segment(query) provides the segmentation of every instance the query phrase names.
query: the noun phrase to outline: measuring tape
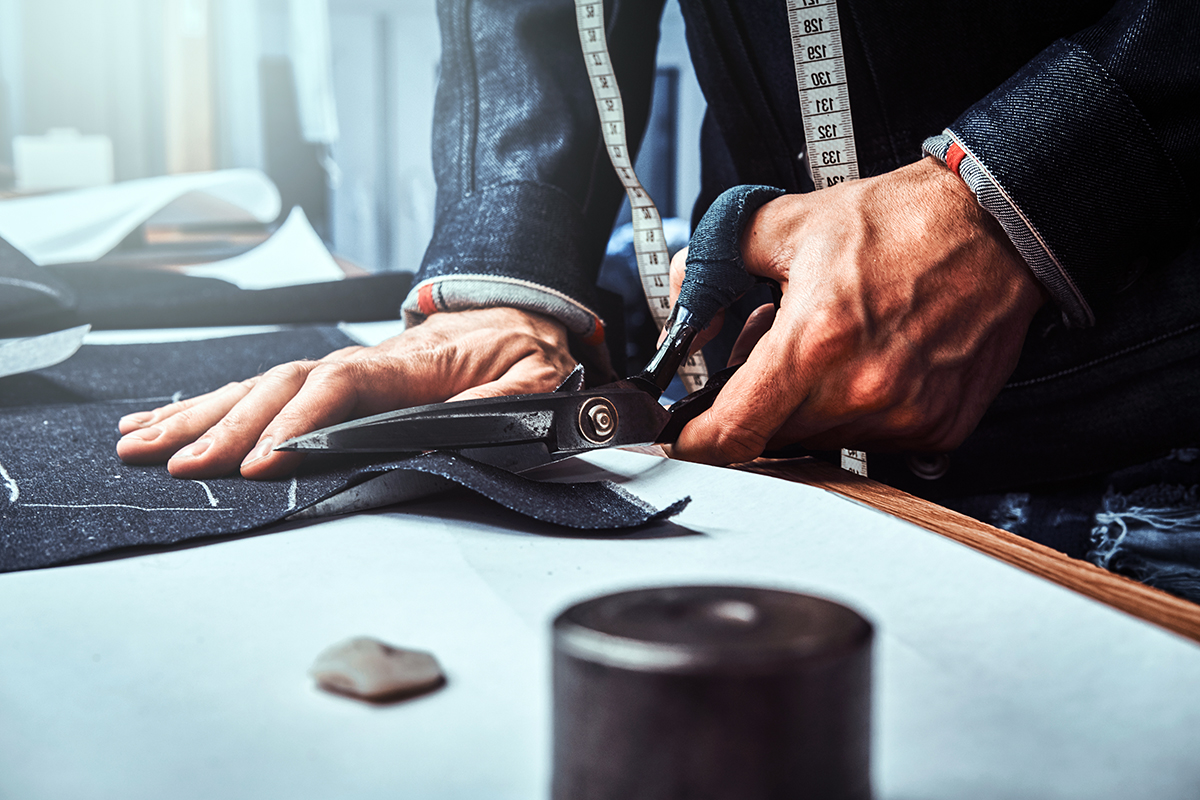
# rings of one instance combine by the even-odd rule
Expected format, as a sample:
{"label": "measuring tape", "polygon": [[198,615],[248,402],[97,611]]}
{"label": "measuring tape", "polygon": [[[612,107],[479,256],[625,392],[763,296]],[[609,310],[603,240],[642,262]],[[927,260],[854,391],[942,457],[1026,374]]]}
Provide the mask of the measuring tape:
{"label": "measuring tape", "polygon": [[816,191],[859,177],[859,173],[836,0],[787,0],[795,73],[807,148],[805,164]]}
{"label": "measuring tape", "polygon": [[[859,177],[836,0],[787,0],[795,71],[807,145],[806,167],[817,190]],[[607,47],[602,0],[575,0],[578,32],[609,158],[628,196],[631,206],[635,253],[642,285],[652,314],[661,330],[670,312],[669,285],[669,257],[659,212],[637,177],[629,153],[622,99]],[[707,369],[700,352],[688,358],[678,372],[688,392],[699,390],[707,379]],[[867,474],[866,454],[861,451],[842,450],[841,467],[863,476]]]}
{"label": "measuring tape", "polygon": [[[806,143],[805,165],[816,191],[860,177],[836,0],[787,0],[794,65]],[[864,451],[843,449],[841,453],[841,468],[867,477],[867,457]]]}
{"label": "measuring tape", "polygon": [[[605,145],[611,162],[627,194],[631,208],[634,248],[640,279],[653,317],[660,330],[665,324],[670,313],[669,254],[659,211],[636,175],[628,147],[623,104],[607,47],[602,0],[575,0],[577,26],[593,94],[600,117]],[[707,381],[707,369],[702,355],[698,351],[685,360],[678,372],[688,393],[698,390]]]}

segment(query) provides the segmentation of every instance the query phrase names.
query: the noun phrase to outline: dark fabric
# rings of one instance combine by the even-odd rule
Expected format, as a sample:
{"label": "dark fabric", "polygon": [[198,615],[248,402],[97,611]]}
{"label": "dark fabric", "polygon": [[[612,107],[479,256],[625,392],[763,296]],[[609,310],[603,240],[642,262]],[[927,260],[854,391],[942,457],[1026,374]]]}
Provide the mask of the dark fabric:
{"label": "dark fabric", "polygon": [[46,270],[37,266],[22,253],[0,237],[0,328],[16,325],[69,309],[74,305],[75,295],[68,286]]}
{"label": "dark fabric", "polygon": [[[134,344],[116,346],[84,345],[72,358],[60,364],[36,372],[0,378],[0,408],[88,403],[115,400],[151,403],[141,410],[170,402],[172,397],[191,397],[219,387],[225,383],[252,377],[279,363],[296,360],[315,359],[354,343],[346,335],[331,327],[308,327],[284,332],[227,337],[187,343]],[[115,432],[115,418],[109,427]]]}
{"label": "dark fabric", "polygon": [[447,452],[434,452],[420,455],[387,467],[405,470],[412,470],[443,477],[530,518],[580,530],[604,530],[632,528],[676,515],[690,503],[690,497],[685,497],[659,510],[611,482],[563,484],[532,480],[496,467],[481,463]]}
{"label": "dark fabric", "polygon": [[292,324],[369,321],[397,319],[401,302],[411,286],[411,273],[384,273],[329,282],[247,291],[225,281],[150,270],[125,269],[88,265],[79,267],[48,268],[42,271],[77,299],[68,306],[46,307],[22,317],[0,317],[0,336],[22,336],[88,323],[95,329],[123,329],[264,324]]}
{"label": "dark fabric", "polygon": [[254,482],[231,477],[203,481],[175,480],[161,467],[135,467],[122,464],[115,455],[116,419],[146,406],[141,400],[8,410],[0,415],[0,483],[0,570],[8,571],[48,566],[125,547],[175,543],[193,538],[243,532],[279,520],[293,508],[303,508],[347,484],[357,471],[345,468],[301,475],[294,488],[295,504],[289,502],[292,481]]}
{"label": "dark fabric", "polygon": [[1123,2],[1101,24],[1052,46],[950,126],[1020,209],[1088,305],[1126,286],[1144,266],[1143,257],[1180,248],[1200,215],[1200,35],[1200,6],[1193,3],[1161,4],[1152,12],[1138,3]]}
{"label": "dark fabric", "polygon": [[45,567],[124,548],[163,545],[254,530],[277,521],[347,487],[388,471],[399,469],[439,475],[532,518],[579,529],[618,529],[642,525],[678,513],[686,499],[665,509],[655,509],[612,484],[553,484],[534,481],[445,452],[408,457],[310,457],[294,478],[259,483],[232,476],[202,481],[174,479],[160,466],[129,466],[116,458],[117,420],[123,415],[168,402],[173,394],[189,395],[249,376],[266,366],[292,359],[317,356],[351,341],[332,328],[172,344],[86,347],[75,358],[43,372],[0,379],[0,572]]}

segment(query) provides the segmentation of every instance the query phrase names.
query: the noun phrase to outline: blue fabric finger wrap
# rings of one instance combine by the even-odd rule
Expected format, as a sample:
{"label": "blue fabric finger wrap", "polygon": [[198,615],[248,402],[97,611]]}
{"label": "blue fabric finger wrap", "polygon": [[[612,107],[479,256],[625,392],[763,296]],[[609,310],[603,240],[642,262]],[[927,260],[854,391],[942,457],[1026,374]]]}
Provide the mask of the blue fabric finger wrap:
{"label": "blue fabric finger wrap", "polygon": [[696,316],[700,325],[707,325],[719,311],[727,307],[754,285],[755,278],[746,271],[741,254],[741,235],[752,215],[766,203],[784,194],[783,190],[774,187],[758,185],[744,185],[728,189],[715,200],[701,220],[690,240],[686,264],[686,274],[678,300],[679,304]]}

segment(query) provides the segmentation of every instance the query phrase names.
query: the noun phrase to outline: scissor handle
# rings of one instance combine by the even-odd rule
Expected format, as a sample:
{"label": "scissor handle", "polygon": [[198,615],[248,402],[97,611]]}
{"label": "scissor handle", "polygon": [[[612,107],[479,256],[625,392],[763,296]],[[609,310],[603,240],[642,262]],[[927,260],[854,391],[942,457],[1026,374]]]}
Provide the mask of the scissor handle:
{"label": "scissor handle", "polygon": [[686,262],[686,273],[679,296],[667,324],[667,335],[653,358],[637,378],[664,391],[685,358],[695,336],[711,322],[719,311],[727,308],[753,286],[756,279],[747,272],[741,254],[741,236],[747,223],[760,206],[786,193],[779,188],[759,185],[744,185],[731,188],[720,195],[705,213],[690,240]]}

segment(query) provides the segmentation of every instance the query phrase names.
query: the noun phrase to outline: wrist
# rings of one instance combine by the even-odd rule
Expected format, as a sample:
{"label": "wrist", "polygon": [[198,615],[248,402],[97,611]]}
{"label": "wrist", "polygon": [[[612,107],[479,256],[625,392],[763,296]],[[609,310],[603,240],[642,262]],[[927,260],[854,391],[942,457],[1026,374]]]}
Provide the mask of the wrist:
{"label": "wrist", "polygon": [[985,211],[993,230],[998,229],[1015,250],[1038,283],[1043,302],[1053,299],[1061,309],[1065,323],[1074,327],[1085,327],[1094,323],[1093,312],[1070,276],[1022,210],[985,164],[949,129],[939,135],[928,138],[923,144],[923,152],[940,162],[972,192],[978,205]]}
{"label": "wrist", "polygon": [[964,240],[976,240],[987,261],[1010,275],[1021,285],[1023,301],[1035,310],[1051,299],[1051,295],[1030,267],[998,221],[981,206],[975,193],[958,172],[965,155],[961,149],[951,149],[946,160],[928,154],[917,165],[927,178],[930,191],[934,193],[945,214],[950,215],[963,229]]}

